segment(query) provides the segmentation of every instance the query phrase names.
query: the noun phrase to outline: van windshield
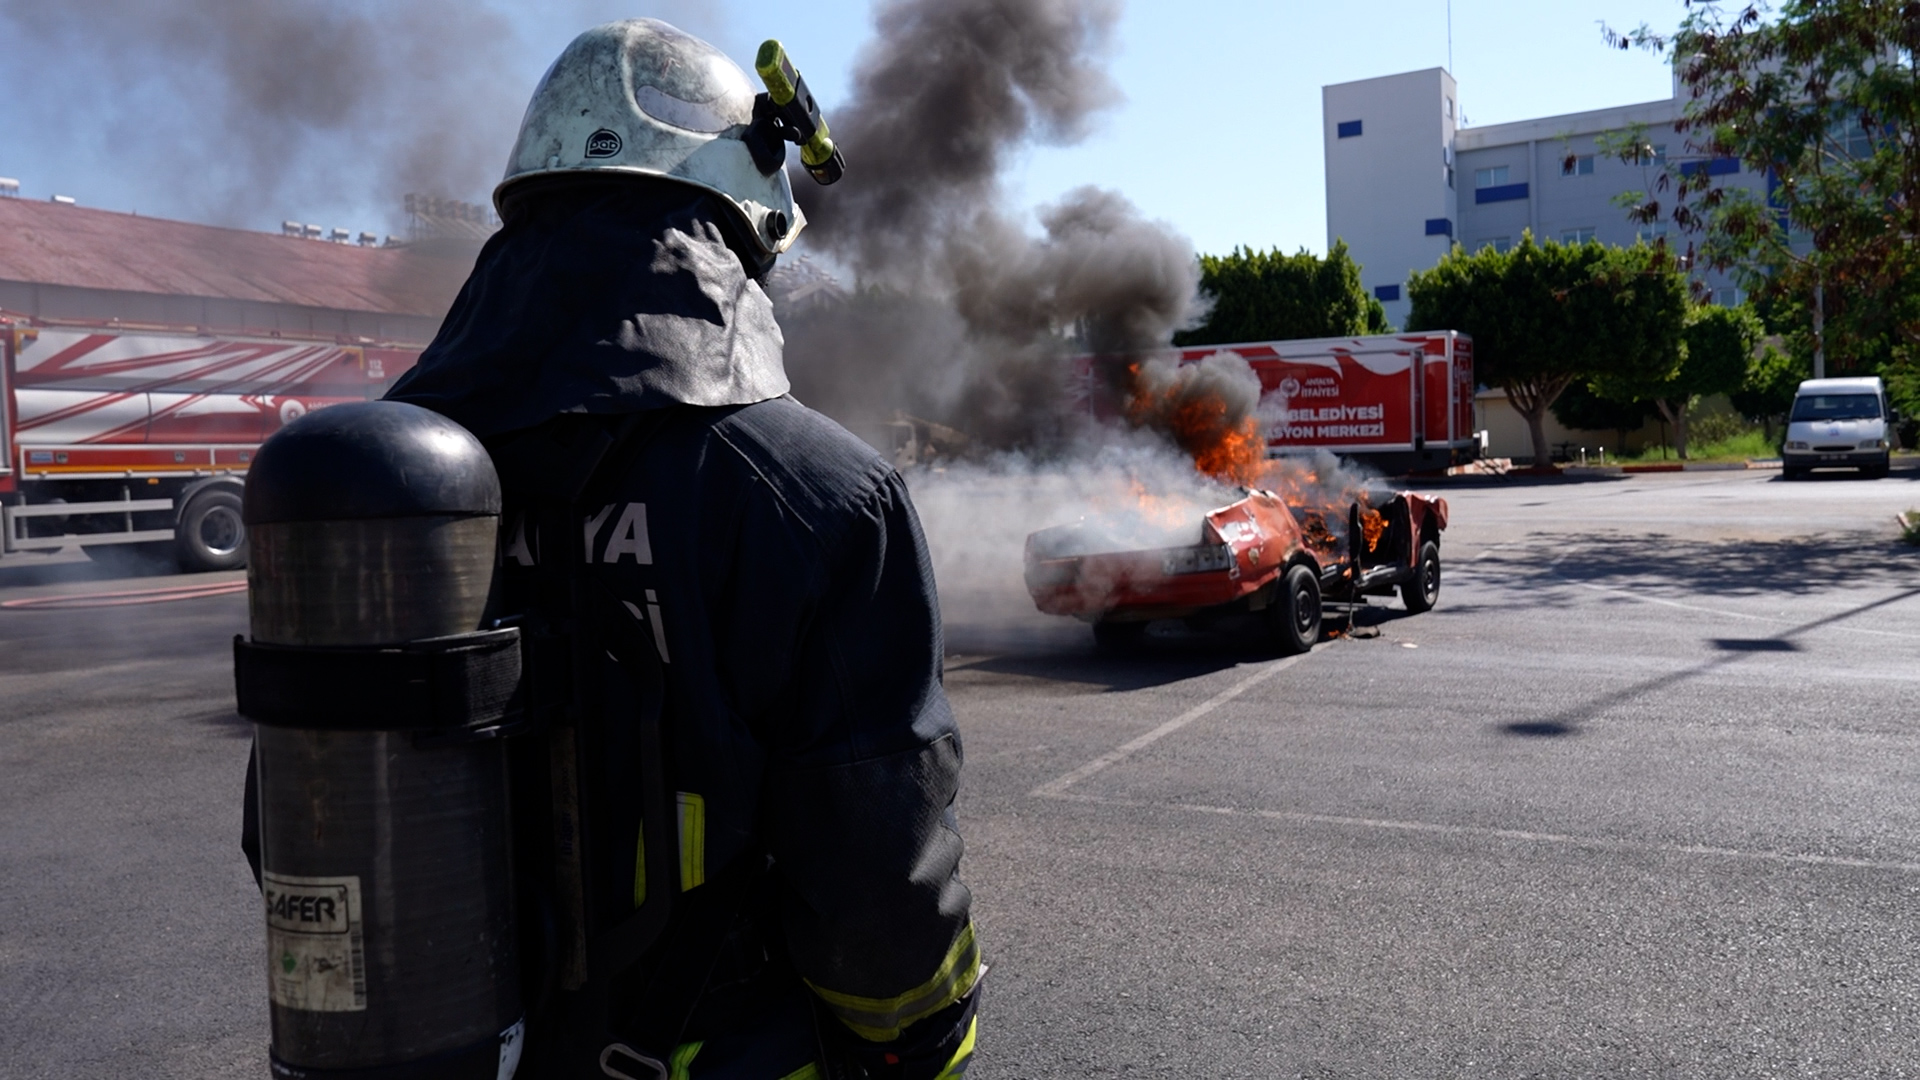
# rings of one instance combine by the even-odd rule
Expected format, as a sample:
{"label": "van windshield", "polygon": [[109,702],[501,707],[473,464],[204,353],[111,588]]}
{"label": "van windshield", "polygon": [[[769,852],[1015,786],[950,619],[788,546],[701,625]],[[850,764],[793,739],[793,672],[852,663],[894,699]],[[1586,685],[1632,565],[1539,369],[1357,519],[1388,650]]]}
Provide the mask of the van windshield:
{"label": "van windshield", "polygon": [[1833,420],[1878,419],[1881,415],[1879,396],[1872,394],[1847,393],[1843,394],[1804,394],[1795,399],[1790,417],[1792,422]]}

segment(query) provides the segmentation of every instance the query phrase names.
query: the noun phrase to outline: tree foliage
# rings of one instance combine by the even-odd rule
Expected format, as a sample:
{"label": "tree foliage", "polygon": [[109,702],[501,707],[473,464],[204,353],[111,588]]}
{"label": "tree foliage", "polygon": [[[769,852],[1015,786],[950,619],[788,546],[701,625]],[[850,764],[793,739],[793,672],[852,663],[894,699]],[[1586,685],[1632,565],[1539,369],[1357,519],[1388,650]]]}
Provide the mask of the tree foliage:
{"label": "tree foliage", "polygon": [[1276,249],[1265,253],[1237,247],[1227,256],[1202,255],[1202,291],[1213,303],[1207,320],[1199,327],[1175,335],[1175,344],[1184,346],[1267,340],[1389,333],[1383,306],[1361,286],[1360,266],[1353,261],[1344,242],[1337,240],[1324,259],[1304,250],[1289,256]]}
{"label": "tree foliage", "polygon": [[1695,2],[1675,34],[1607,32],[1614,45],[1670,52],[1688,100],[1680,123],[1691,158],[1731,158],[1769,174],[1767,194],[1720,187],[1698,161],[1668,167],[1651,190],[1642,193],[1631,215],[1643,222],[1667,217],[1695,240],[1687,246],[1707,265],[1737,274],[1749,291],[1766,296],[1790,350],[1805,364],[1816,346],[1815,289],[1821,294],[1819,339],[1830,374],[1868,374],[1920,364],[1920,73],[1914,61],[1920,45],[1920,9],[1910,0],[1785,0],[1772,18],[1758,3]]}
{"label": "tree foliage", "polygon": [[1610,431],[1617,434],[1617,452],[1624,454],[1626,435],[1640,429],[1657,410],[1651,402],[1643,401],[1622,402],[1598,396],[1586,382],[1576,380],[1552,403],[1551,412],[1564,427],[1582,431]]}
{"label": "tree foliage", "polygon": [[1744,416],[1760,419],[1765,427],[1767,439],[1771,441],[1777,428],[1782,427],[1797,391],[1799,382],[1808,377],[1808,368],[1792,357],[1768,342],[1750,360],[1746,376],[1740,388],[1729,395],[1732,406]]}
{"label": "tree foliage", "polygon": [[1758,318],[1748,308],[1693,304],[1686,315],[1676,362],[1666,368],[1614,369],[1601,372],[1594,380],[1594,388],[1601,395],[1623,401],[1644,401],[1652,403],[1673,427],[1675,453],[1682,459],[1688,458],[1688,424],[1690,411],[1701,397],[1717,393],[1732,394],[1744,385],[1754,349],[1764,330]]}
{"label": "tree foliage", "polygon": [[1536,244],[1530,234],[1504,253],[1487,246],[1471,254],[1457,246],[1431,270],[1413,273],[1408,286],[1412,302],[1409,330],[1458,329],[1473,338],[1476,380],[1503,389],[1514,407],[1528,421],[1536,464],[1549,461],[1543,421],[1548,409],[1572,383],[1607,376],[1637,379],[1658,377],[1678,366],[1687,307],[1685,279],[1674,259],[1657,247],[1610,248],[1599,244]]}

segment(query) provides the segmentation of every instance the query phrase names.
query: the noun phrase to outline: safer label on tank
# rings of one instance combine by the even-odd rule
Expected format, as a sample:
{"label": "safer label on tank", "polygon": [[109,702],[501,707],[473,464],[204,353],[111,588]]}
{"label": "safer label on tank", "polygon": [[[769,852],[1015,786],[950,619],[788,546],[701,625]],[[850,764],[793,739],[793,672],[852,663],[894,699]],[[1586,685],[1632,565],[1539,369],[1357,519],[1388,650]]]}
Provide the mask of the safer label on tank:
{"label": "safer label on tank", "polygon": [[357,876],[331,877],[303,877],[264,872],[263,889],[267,921],[268,957],[271,1001],[284,1007],[310,1011],[361,1011],[367,1008],[360,880]]}

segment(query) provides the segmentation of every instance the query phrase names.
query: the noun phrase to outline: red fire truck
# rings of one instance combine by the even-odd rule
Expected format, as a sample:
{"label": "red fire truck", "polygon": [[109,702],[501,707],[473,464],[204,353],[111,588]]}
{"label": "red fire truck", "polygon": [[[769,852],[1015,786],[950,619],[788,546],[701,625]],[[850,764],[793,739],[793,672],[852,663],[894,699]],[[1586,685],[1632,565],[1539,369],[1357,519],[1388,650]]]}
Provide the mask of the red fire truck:
{"label": "red fire truck", "polygon": [[[1303,339],[1192,347],[1168,351],[1165,356],[1187,365],[1225,351],[1244,359],[1259,377],[1266,403],[1284,405],[1284,420],[1268,427],[1269,452],[1276,455],[1324,450],[1397,474],[1443,469],[1472,460],[1480,448],[1474,431],[1472,341],[1455,330],[1341,338]],[[1121,416],[1124,406],[1113,388],[1124,384],[1101,365],[1133,363],[1139,358],[1082,358],[1079,368],[1091,410],[1097,417]]]}
{"label": "red fire truck", "polygon": [[184,570],[231,569],[245,564],[246,549],[240,510],[244,476],[257,445],[287,422],[317,407],[375,398],[418,359],[419,346],[283,336],[262,337],[198,332],[194,328],[66,323],[0,313],[0,532],[0,555],[106,545],[170,547]]}

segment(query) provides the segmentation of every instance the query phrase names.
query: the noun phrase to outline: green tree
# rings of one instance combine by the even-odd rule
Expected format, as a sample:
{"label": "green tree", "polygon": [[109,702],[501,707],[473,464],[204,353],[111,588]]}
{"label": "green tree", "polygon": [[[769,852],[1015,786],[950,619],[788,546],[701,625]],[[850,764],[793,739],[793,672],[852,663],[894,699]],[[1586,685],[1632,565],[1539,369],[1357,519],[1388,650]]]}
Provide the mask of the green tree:
{"label": "green tree", "polygon": [[1506,253],[1486,247],[1470,254],[1457,246],[1432,269],[1411,275],[1409,330],[1458,329],[1473,338],[1476,380],[1505,390],[1510,403],[1527,420],[1536,465],[1550,461],[1543,423],[1548,409],[1571,384],[1604,374],[1637,380],[1671,371],[1678,363],[1686,309],[1686,286],[1676,262],[1662,248],[1610,248],[1597,244],[1536,244],[1530,233]]}
{"label": "green tree", "polygon": [[1202,255],[1201,291],[1213,302],[1207,321],[1195,329],[1175,334],[1175,344],[1185,346],[1268,340],[1390,333],[1382,304],[1362,288],[1359,265],[1353,261],[1344,242],[1337,240],[1324,259],[1303,250],[1289,257],[1276,249],[1264,253],[1237,247],[1227,256]]}
{"label": "green tree", "polygon": [[1617,437],[1616,452],[1624,455],[1626,451],[1626,436],[1642,427],[1647,419],[1656,412],[1655,406],[1645,401],[1618,401],[1598,396],[1586,382],[1575,380],[1551,406],[1551,413],[1567,428],[1585,431],[1614,431]]}
{"label": "green tree", "polygon": [[1688,425],[1691,408],[1704,396],[1717,393],[1732,394],[1744,385],[1755,346],[1764,331],[1758,318],[1746,308],[1694,304],[1686,313],[1678,351],[1670,365],[1608,367],[1595,377],[1594,390],[1607,398],[1651,402],[1672,427],[1675,452],[1681,460],[1688,459]]}
{"label": "green tree", "polygon": [[[1773,302],[1771,321],[1797,359],[1807,366],[1820,354],[1828,374],[1880,373],[1909,361],[1920,341],[1920,89],[1920,9],[1903,0],[1784,0],[1773,14],[1759,1],[1728,4],[1695,0],[1676,34],[1606,32],[1612,44],[1670,52],[1688,100],[1677,129],[1684,133],[1689,161],[1667,170],[1631,211],[1637,221],[1669,218],[1698,242],[1688,244],[1705,264],[1737,274],[1749,290]],[[1698,159],[1730,159],[1770,174],[1765,195],[1720,186]]]}
{"label": "green tree", "polygon": [[1740,388],[1728,395],[1732,404],[1741,415],[1761,420],[1768,441],[1773,442],[1777,428],[1782,428],[1797,391],[1799,382],[1808,377],[1806,367],[1769,341],[1760,348],[1750,361],[1745,379]]}

